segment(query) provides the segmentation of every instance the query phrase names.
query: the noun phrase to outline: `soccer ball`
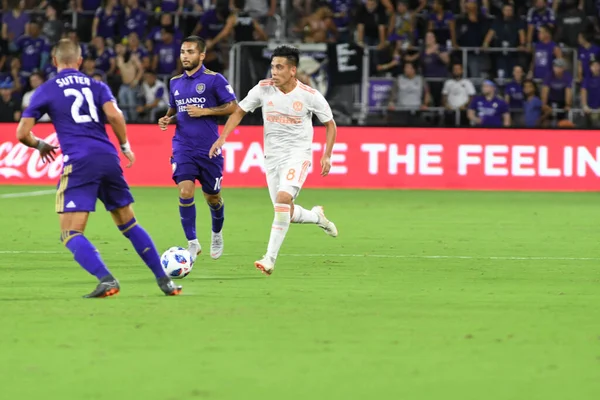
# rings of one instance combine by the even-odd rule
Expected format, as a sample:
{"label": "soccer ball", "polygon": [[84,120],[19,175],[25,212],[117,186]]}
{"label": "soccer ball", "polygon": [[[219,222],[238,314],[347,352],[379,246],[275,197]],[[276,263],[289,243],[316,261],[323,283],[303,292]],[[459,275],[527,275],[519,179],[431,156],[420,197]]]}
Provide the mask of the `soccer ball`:
{"label": "soccer ball", "polygon": [[190,253],[184,248],[175,246],[170,248],[163,253],[161,257],[161,263],[167,275],[174,279],[181,279],[187,276],[192,271],[192,265]]}

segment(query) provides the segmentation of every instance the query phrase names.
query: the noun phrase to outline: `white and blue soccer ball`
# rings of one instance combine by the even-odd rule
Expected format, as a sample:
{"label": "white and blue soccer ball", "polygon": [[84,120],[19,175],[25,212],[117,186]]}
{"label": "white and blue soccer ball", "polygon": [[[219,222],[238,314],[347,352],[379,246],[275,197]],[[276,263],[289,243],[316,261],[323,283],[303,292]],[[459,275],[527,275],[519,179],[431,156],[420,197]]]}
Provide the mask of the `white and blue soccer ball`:
{"label": "white and blue soccer ball", "polygon": [[175,246],[170,248],[163,253],[161,257],[161,263],[163,268],[167,275],[174,279],[181,279],[187,276],[192,271],[192,265],[191,256],[188,250],[180,247]]}

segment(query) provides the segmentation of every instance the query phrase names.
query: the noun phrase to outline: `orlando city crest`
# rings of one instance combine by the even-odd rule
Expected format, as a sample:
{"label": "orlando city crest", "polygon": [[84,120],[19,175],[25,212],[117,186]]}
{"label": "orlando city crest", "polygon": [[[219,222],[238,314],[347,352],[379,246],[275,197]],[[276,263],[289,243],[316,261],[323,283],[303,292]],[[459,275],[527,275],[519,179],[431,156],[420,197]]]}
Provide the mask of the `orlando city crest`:
{"label": "orlando city crest", "polygon": [[202,94],[205,90],[205,85],[204,83],[200,83],[196,85],[196,91],[198,94]]}

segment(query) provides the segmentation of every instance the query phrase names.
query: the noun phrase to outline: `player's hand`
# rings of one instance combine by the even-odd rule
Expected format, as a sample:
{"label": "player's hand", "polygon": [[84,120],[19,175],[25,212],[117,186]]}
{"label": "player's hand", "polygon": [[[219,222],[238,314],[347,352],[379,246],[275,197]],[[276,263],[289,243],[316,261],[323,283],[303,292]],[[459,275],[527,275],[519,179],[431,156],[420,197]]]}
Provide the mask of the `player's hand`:
{"label": "player's hand", "polygon": [[135,154],[131,151],[126,151],[128,152],[123,152],[123,155],[127,158],[129,162],[126,166],[126,168],[131,168],[135,161]]}
{"label": "player's hand", "polygon": [[329,174],[331,167],[331,162],[330,157],[324,155],[321,159],[321,165],[322,169],[321,172],[321,176],[325,177],[326,176]]}
{"label": "player's hand", "polygon": [[42,140],[39,140],[37,147],[38,150],[40,154],[40,157],[44,163],[52,161],[54,161],[56,156],[55,151],[58,147],[59,146],[54,146]]}
{"label": "player's hand", "polygon": [[225,138],[221,137],[216,141],[215,141],[211,148],[209,152],[209,158],[212,158],[217,156],[221,153],[221,149],[225,143]]}
{"label": "player's hand", "polygon": [[158,120],[158,124],[161,130],[164,131],[166,130],[168,125],[170,121],[170,117],[166,116],[163,116]]}
{"label": "player's hand", "polygon": [[188,105],[186,109],[187,112],[190,117],[195,117],[193,118],[200,117],[206,115],[205,110],[205,109],[192,105]]}

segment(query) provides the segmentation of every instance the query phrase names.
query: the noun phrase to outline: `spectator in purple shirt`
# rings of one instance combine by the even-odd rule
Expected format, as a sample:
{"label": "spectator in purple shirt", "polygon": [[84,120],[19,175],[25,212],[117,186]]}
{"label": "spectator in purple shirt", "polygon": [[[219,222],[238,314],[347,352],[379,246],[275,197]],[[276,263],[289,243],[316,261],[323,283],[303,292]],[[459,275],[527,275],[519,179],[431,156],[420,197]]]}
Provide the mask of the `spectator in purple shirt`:
{"label": "spectator in purple shirt", "polygon": [[41,30],[40,24],[35,21],[30,23],[29,29],[30,35],[24,35],[17,39],[15,43],[17,49],[20,55],[22,66],[22,70],[30,73],[43,67],[49,59],[49,55],[47,51],[49,44],[44,37],[40,36]]}
{"label": "spectator in purple shirt", "polygon": [[154,50],[154,55],[152,65],[152,70],[154,71],[159,75],[172,75],[176,73],[181,73],[181,65],[179,60],[180,46],[174,39],[174,31],[172,27],[167,27],[162,29],[162,43],[157,44]]}
{"label": "spectator in purple shirt", "polygon": [[426,78],[439,78],[439,80],[429,82],[430,93],[435,107],[440,107],[442,104],[442,90],[445,78],[447,78],[449,74],[449,69],[450,57],[446,48],[437,43],[436,38],[433,32],[428,32],[425,36],[425,46],[421,55],[423,70],[423,76]]}
{"label": "spectator in purple shirt", "polygon": [[543,26],[549,26],[554,29],[555,21],[555,15],[553,10],[547,6],[546,0],[535,0],[534,6],[528,12],[526,17],[528,26],[527,35],[527,42],[528,46],[531,46],[539,36],[533,34]]}
{"label": "spectator in purple shirt", "polygon": [[230,13],[229,6],[222,3],[216,7],[205,12],[201,17],[193,31],[193,35],[198,35],[205,39],[212,39],[218,35],[223,29]]}
{"label": "spectator in purple shirt", "polygon": [[581,81],[585,78],[591,75],[590,64],[593,60],[597,60],[600,59],[600,47],[590,42],[588,35],[584,33],[580,33],[578,36],[578,40],[580,45],[577,52],[578,56],[577,81]]}
{"label": "spectator in purple shirt", "polygon": [[8,9],[2,13],[2,38],[10,43],[10,42],[27,33],[27,30],[30,19],[29,15],[24,12],[24,7],[25,5],[23,0],[8,0]]}
{"label": "spectator in purple shirt", "polygon": [[155,46],[162,41],[162,34],[161,32],[163,28],[170,27],[174,28],[174,38],[176,42],[180,43],[183,39],[183,35],[182,31],[178,28],[174,27],[173,23],[173,18],[172,14],[162,14],[160,18],[160,25],[156,26],[152,28],[147,36],[145,43],[148,51],[152,52]]}
{"label": "spectator in purple shirt", "polygon": [[494,82],[487,80],[482,83],[482,95],[474,97],[471,102],[467,114],[468,118],[474,125],[484,127],[510,127],[511,123],[511,119],[508,106],[504,100],[496,95],[496,88]]}
{"label": "spectator in purple shirt", "polygon": [[596,128],[600,127],[600,61],[597,59],[593,59],[590,64],[590,75],[584,78],[581,88],[581,102],[588,127],[592,128],[592,127]]}
{"label": "spectator in purple shirt", "polygon": [[123,16],[120,32],[122,36],[126,36],[133,32],[137,33],[139,38],[143,38],[145,34],[147,22],[147,15],[145,11],[140,8],[138,0],[125,0],[126,4]]}
{"label": "spectator in purple shirt", "polygon": [[572,105],[572,87],[573,79],[571,74],[566,69],[566,62],[562,59],[557,59],[553,61],[551,73],[544,79],[541,94],[541,99],[544,106],[549,106],[554,109],[560,109],[565,111],[558,112],[557,115],[559,120],[565,118],[566,112],[570,110]]}
{"label": "spectator in purple shirt", "polygon": [[116,55],[113,49],[109,47],[106,47],[105,43],[104,38],[100,36],[96,36],[92,42],[92,46],[91,50],[92,56],[95,61],[95,69],[97,69],[108,75],[114,75],[116,68]]}
{"label": "spectator in purple shirt", "polygon": [[117,0],[106,0],[104,6],[97,9],[95,15],[92,26],[92,37],[100,36],[106,39],[112,39],[118,36],[118,26],[121,16],[121,8],[120,8]]}
{"label": "spectator in purple shirt", "polygon": [[533,54],[529,74],[529,78],[539,79],[543,79],[548,76],[552,69],[552,63],[554,59],[562,58],[562,52],[559,46],[558,46],[553,42],[551,37],[550,28],[546,26],[541,26],[538,32],[539,41],[533,45]]}
{"label": "spectator in purple shirt", "polygon": [[434,0],[433,11],[429,16],[428,31],[434,32],[437,42],[446,46],[451,43],[452,47],[457,47],[457,40],[455,22],[454,14],[450,11],[446,10],[444,1],[440,0]]}
{"label": "spectator in purple shirt", "polygon": [[505,101],[509,104],[510,109],[521,109],[523,106],[524,95],[523,90],[523,86],[524,72],[522,67],[517,65],[513,69],[513,78],[510,82],[505,85],[504,90]]}

